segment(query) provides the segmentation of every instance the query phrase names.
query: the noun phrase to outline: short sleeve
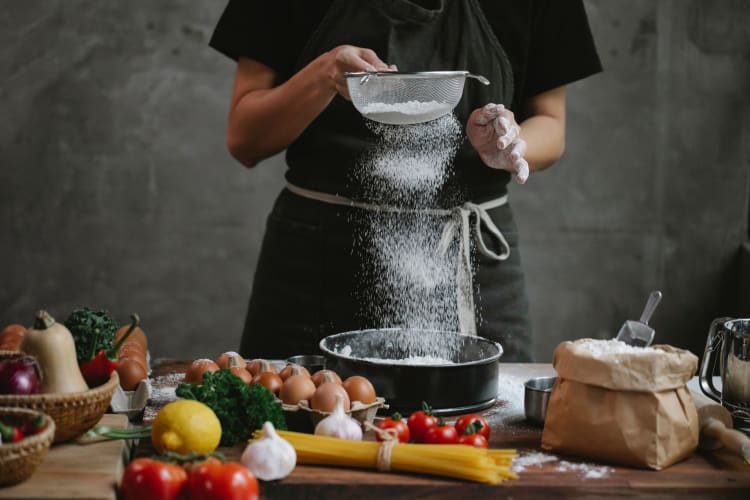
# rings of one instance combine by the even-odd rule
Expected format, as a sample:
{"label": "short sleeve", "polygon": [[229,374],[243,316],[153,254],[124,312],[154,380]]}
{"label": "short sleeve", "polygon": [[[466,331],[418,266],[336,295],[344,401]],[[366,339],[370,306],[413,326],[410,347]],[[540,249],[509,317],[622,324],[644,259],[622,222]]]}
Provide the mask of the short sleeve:
{"label": "short sleeve", "polygon": [[234,60],[244,57],[258,61],[275,70],[282,79],[287,78],[291,73],[302,49],[320,20],[327,7],[327,2],[311,0],[230,0],[219,19],[209,43],[211,47]]}
{"label": "short sleeve", "polygon": [[584,6],[582,0],[548,0],[535,5],[530,34],[527,68],[527,75],[524,94],[530,97],[554,88],[571,83],[602,71],[602,67],[595,45]]}

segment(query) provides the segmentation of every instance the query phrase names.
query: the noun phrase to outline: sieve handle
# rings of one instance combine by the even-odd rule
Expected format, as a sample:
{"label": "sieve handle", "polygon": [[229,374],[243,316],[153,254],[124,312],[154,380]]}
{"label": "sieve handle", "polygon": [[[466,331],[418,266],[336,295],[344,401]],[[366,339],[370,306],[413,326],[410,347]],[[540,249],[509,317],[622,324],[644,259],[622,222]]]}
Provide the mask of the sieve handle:
{"label": "sieve handle", "polygon": [[485,77],[481,75],[469,73],[465,75],[470,78],[473,78],[485,85],[489,85],[490,81]]}

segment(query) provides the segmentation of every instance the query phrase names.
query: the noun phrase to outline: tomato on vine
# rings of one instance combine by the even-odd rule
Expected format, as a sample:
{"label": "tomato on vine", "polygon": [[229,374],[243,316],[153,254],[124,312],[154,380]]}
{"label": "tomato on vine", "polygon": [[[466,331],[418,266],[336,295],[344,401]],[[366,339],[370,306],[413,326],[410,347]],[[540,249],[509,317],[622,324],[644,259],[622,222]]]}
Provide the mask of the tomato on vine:
{"label": "tomato on vine", "polygon": [[424,442],[426,432],[431,428],[436,426],[438,422],[437,418],[432,413],[431,407],[425,402],[422,402],[422,408],[424,409],[412,413],[407,419],[407,423],[410,433],[411,439],[419,443]]}
{"label": "tomato on vine", "polygon": [[[466,414],[457,419],[455,426],[458,433],[460,435],[475,433],[482,435],[489,443],[490,435],[490,427],[486,419],[480,415],[476,414]],[[469,427],[473,427],[473,431],[467,433]]]}
{"label": "tomato on vine", "polygon": [[124,500],[141,500],[145,499],[164,500],[175,500],[183,498],[186,489],[188,477],[184,468],[179,465],[148,458],[136,458],[126,468],[121,479],[121,495]]}
{"label": "tomato on vine", "polygon": [[429,428],[425,434],[424,441],[427,444],[455,444],[458,442],[459,436],[455,427],[447,424],[441,419],[439,419],[436,426]]}
{"label": "tomato on vine", "polygon": [[[400,443],[408,443],[410,438],[410,431],[409,427],[402,417],[400,413],[396,412],[392,416],[384,418],[376,424],[377,427],[383,430],[393,429]],[[380,433],[375,433],[377,441],[384,441]]]}

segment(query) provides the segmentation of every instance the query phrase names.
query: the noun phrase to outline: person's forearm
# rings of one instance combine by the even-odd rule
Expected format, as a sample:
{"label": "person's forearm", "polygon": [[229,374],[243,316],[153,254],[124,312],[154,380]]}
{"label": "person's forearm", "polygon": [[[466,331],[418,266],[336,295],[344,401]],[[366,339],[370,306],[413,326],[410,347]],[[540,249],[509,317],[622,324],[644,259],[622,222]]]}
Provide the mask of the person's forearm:
{"label": "person's forearm", "polygon": [[329,84],[326,65],[330,64],[325,54],[313,61],[280,86],[274,88],[254,90],[239,96],[233,104],[229,114],[228,145],[231,154],[239,161],[249,167],[283,150],[291,144],[304,130],[326,107],[336,94],[336,89]]}
{"label": "person's forearm", "polygon": [[520,136],[527,144],[527,151],[524,157],[528,161],[531,172],[542,170],[550,166],[562,156],[565,146],[565,128],[564,119],[545,115],[535,115],[523,121],[520,125],[521,131]]}

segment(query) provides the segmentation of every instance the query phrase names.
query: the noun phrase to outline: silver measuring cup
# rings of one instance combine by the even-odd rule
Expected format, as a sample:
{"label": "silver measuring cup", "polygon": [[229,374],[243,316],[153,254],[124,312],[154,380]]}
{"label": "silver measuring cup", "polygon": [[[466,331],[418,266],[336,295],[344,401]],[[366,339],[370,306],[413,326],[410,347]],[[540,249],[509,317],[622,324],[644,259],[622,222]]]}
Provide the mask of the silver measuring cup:
{"label": "silver measuring cup", "polygon": [[[750,429],[750,319],[735,319],[726,317],[715,319],[711,324],[699,374],[700,389],[709,397],[719,402],[732,413],[735,427],[746,431]],[[719,375],[721,379],[721,389],[719,390],[714,382],[717,362],[719,366]]]}

